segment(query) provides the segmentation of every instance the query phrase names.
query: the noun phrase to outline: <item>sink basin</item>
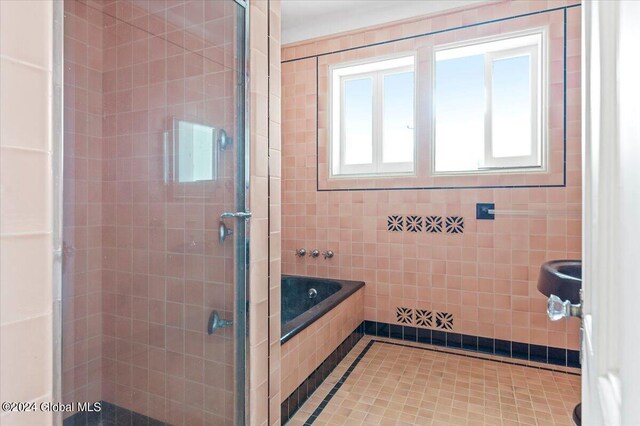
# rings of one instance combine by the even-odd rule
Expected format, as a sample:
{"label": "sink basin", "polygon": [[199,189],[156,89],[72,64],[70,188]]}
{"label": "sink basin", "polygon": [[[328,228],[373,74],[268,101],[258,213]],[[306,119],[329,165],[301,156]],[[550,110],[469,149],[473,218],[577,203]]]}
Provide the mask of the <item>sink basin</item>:
{"label": "sink basin", "polygon": [[555,260],[544,263],[541,267],[537,287],[540,292],[548,297],[553,294],[564,300],[569,300],[572,304],[576,304],[580,303],[580,297],[579,293],[582,285],[582,269],[580,260]]}

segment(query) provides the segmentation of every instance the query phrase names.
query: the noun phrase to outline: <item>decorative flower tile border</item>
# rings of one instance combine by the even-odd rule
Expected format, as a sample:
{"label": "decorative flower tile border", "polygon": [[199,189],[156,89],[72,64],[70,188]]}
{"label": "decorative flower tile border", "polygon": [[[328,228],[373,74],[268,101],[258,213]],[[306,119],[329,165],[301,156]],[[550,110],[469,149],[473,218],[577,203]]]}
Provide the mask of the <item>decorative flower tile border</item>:
{"label": "decorative flower tile border", "polygon": [[400,232],[404,230],[404,220],[402,215],[391,215],[387,217],[387,229],[392,232]]}
{"label": "decorative flower tile border", "polygon": [[449,234],[462,234],[464,231],[464,217],[460,216],[444,216],[396,215],[387,215],[387,230],[393,232],[400,232],[405,231],[413,233],[441,233],[445,232]]}
{"label": "decorative flower tile border", "polygon": [[403,307],[396,307],[396,319],[398,323],[406,325],[414,325],[419,327],[434,328],[445,330],[453,330],[454,324],[454,319],[452,314],[447,312],[439,312],[422,309]]}

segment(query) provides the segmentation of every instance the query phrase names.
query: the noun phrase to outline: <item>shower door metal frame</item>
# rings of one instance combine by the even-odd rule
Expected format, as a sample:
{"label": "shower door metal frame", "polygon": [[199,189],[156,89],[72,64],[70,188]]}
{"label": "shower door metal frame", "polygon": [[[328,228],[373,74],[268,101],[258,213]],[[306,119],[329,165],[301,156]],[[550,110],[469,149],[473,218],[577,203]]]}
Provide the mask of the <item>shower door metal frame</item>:
{"label": "shower door metal frame", "polygon": [[[249,343],[249,334],[248,330],[249,316],[248,308],[249,304],[248,290],[249,286],[249,217],[237,220],[237,228],[234,239],[236,260],[235,264],[237,281],[236,285],[235,328],[235,396],[234,401],[235,421],[236,425],[244,425],[249,423],[249,412],[246,408],[249,403],[248,381],[249,373],[248,353]],[[236,167],[236,212],[248,212],[250,208],[249,186],[250,180],[250,157],[249,94],[249,7],[248,0],[232,0],[243,10],[244,16],[237,16],[238,39],[242,36],[241,50],[238,54],[238,66],[237,103],[237,133],[236,165],[243,165],[242,170]]]}
{"label": "shower door metal frame", "polygon": [[[51,47],[52,57],[51,129],[52,147],[52,228],[52,350],[52,396],[53,402],[62,402],[62,266],[63,248],[62,244],[63,226],[63,199],[64,111],[64,98],[63,94],[64,76],[64,0],[54,0],[52,6],[52,43]],[[52,416],[52,424],[57,425],[62,425],[64,414],[60,411],[53,411]]]}

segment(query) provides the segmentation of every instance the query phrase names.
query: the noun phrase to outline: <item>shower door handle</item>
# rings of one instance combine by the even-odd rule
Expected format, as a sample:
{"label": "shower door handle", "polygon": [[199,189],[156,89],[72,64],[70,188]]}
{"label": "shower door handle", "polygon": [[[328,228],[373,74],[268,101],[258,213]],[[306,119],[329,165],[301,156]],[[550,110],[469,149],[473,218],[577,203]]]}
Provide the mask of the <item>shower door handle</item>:
{"label": "shower door handle", "polygon": [[245,211],[247,212],[228,212],[222,213],[220,217],[221,219],[228,218],[236,218],[249,219],[252,215],[253,214],[249,211]]}

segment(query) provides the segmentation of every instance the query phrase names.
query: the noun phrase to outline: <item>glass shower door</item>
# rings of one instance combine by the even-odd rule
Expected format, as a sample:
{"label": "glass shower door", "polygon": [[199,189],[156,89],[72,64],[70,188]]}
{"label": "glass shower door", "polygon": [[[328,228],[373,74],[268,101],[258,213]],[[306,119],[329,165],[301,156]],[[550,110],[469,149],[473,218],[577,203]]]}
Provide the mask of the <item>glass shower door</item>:
{"label": "glass shower door", "polygon": [[247,152],[245,148],[245,4],[231,0],[160,1],[106,0],[65,0],[65,81],[63,323],[63,401],[103,402],[101,413],[70,412],[65,423],[81,425],[113,420],[115,424],[136,424],[151,419],[176,425],[244,424],[245,388],[247,246]]}

